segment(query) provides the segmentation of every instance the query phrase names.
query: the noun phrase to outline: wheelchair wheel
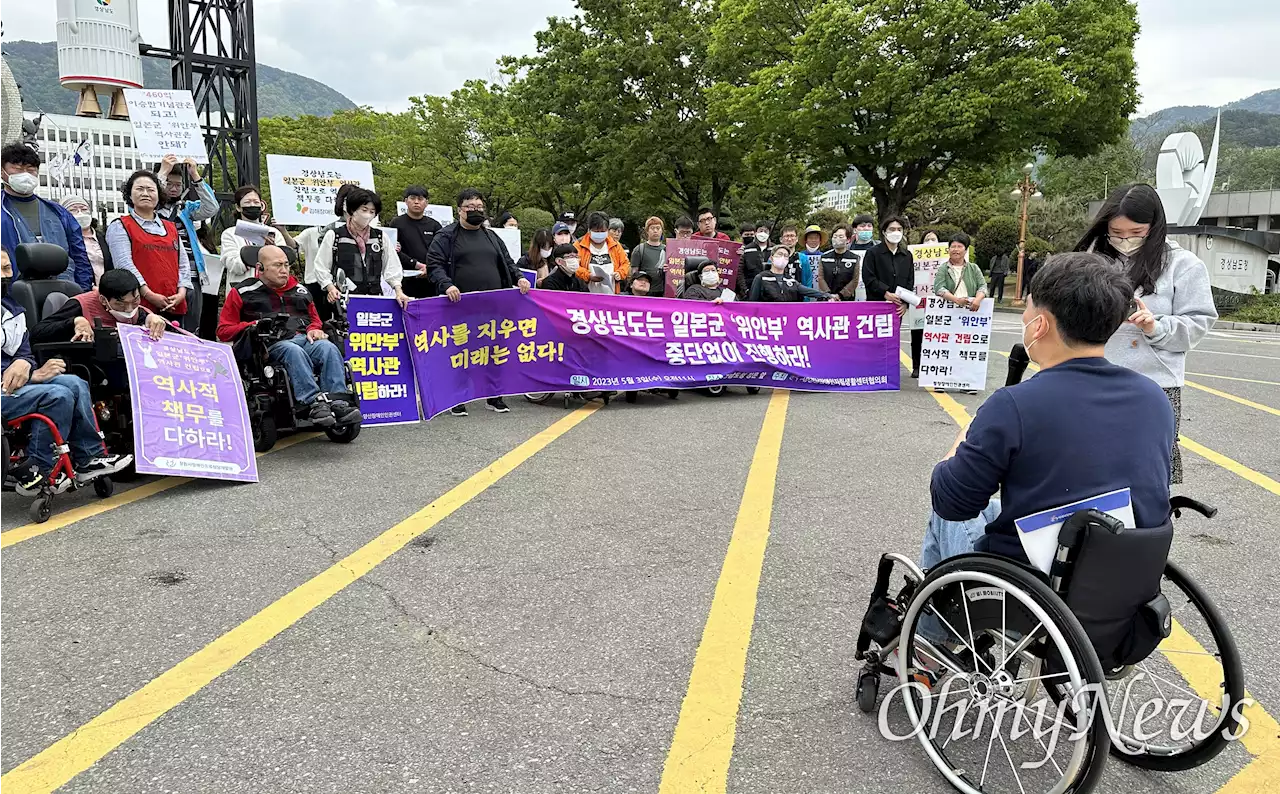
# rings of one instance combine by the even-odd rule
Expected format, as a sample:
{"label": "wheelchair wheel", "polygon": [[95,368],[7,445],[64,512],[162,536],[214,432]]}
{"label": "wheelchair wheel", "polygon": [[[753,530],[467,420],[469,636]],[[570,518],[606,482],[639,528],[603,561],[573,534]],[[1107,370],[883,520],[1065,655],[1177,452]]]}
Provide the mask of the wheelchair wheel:
{"label": "wheelchair wheel", "polygon": [[325,428],[324,432],[330,441],[345,444],[354,441],[359,435],[361,428],[361,424],[352,424],[354,425],[337,426]]}
{"label": "wheelchair wheel", "polygon": [[633,404],[637,403],[638,399],[638,392],[633,391],[629,391],[624,393],[624,398],[625,402],[629,404]]}
{"label": "wheelchair wheel", "polygon": [[753,395],[759,394],[761,390],[761,387],[757,387],[747,386],[746,390],[748,394]]}
{"label": "wheelchair wheel", "polygon": [[251,423],[254,448],[256,452],[263,453],[271,449],[277,441],[278,433],[274,417],[266,413],[251,416]]}
{"label": "wheelchair wheel", "polygon": [[723,395],[725,391],[725,387],[722,385],[718,385],[714,386],[708,386],[703,391],[704,394],[710,397],[719,397]]}
{"label": "wheelchair wheel", "polygon": [[535,404],[543,404],[550,400],[554,396],[554,392],[542,392],[538,393],[528,393],[523,396],[529,402]]}
{"label": "wheelchair wheel", "polygon": [[[1200,766],[1221,753],[1238,729],[1238,704],[1244,696],[1243,666],[1236,645],[1224,618],[1204,591],[1177,564],[1167,562],[1160,589],[1170,603],[1174,623],[1171,634],[1148,658],[1109,677],[1106,688],[1108,704],[1115,728],[1112,755],[1136,767],[1159,771],[1180,771]],[[1146,703],[1158,703],[1162,708],[1142,721],[1140,733],[1137,715]]]}
{"label": "wheelchair wheel", "polygon": [[[951,785],[967,794],[1006,793],[1085,794],[1093,789],[1100,777],[1110,743],[1104,719],[1094,719],[1094,701],[1104,678],[1100,663],[1080,623],[1061,600],[1037,575],[1008,560],[981,553],[949,559],[931,570],[912,597],[903,621],[896,665],[909,721],[899,735],[913,731],[928,756]],[[1060,697],[1048,696],[1052,688]]]}
{"label": "wheelchair wheel", "polygon": [[114,493],[114,484],[111,476],[103,476],[93,480],[93,488],[96,495],[101,498],[108,498]]}
{"label": "wheelchair wheel", "polygon": [[46,494],[42,493],[34,499],[28,509],[28,513],[31,520],[35,523],[44,523],[50,518],[52,511],[52,506],[53,498],[51,494]]}

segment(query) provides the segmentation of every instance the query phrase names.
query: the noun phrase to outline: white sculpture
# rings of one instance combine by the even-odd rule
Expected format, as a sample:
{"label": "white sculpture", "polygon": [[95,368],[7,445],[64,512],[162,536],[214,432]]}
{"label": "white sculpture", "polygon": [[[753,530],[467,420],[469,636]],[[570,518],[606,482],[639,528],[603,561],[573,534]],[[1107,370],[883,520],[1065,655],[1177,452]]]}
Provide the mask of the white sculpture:
{"label": "white sculpture", "polygon": [[1162,201],[1168,222],[1171,226],[1193,226],[1198,224],[1213,187],[1218,159],[1221,118],[1219,111],[1210,153],[1206,160],[1201,143],[1195,134],[1190,132],[1175,133],[1168,136],[1162,144],[1156,167],[1156,187]]}

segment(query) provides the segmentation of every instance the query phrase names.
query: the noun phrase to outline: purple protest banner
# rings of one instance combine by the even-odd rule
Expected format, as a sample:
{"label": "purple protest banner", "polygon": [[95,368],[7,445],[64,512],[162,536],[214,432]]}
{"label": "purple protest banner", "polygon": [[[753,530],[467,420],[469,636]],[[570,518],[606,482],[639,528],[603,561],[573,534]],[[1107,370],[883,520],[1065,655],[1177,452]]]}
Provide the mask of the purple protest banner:
{"label": "purple protest banner", "polygon": [[900,374],[897,316],[891,304],[880,302],[801,303],[712,303],[537,290],[523,296],[515,289],[464,294],[456,305],[442,297],[411,301],[404,314],[424,411],[429,418],[461,402],[531,392],[703,387],[709,385],[740,385],[819,391],[898,390]]}
{"label": "purple protest banner", "polygon": [[742,244],[734,242],[701,238],[678,238],[666,240],[666,260],[664,264],[665,286],[664,297],[676,297],[682,292],[686,273],[689,268],[688,261],[689,257],[701,257],[717,263],[717,268],[721,276],[721,286],[731,289],[736,289],[736,277]]}
{"label": "purple protest banner", "polygon": [[257,482],[258,476],[244,387],[230,346],[174,332],[166,332],[159,341],[152,340],[142,327],[121,324],[118,328],[129,377],[132,401],[135,466],[139,473]]}
{"label": "purple protest banner", "polygon": [[363,426],[420,422],[417,392],[408,344],[405,337],[402,310],[394,298],[371,296],[349,296],[347,305],[348,337],[345,344],[344,354],[350,368],[363,419]]}

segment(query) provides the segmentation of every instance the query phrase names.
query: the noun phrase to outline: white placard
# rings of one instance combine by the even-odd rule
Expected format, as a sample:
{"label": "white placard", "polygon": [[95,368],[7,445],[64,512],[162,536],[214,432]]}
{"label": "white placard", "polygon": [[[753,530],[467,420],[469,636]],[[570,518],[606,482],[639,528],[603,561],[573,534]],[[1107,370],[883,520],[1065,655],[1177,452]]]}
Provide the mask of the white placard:
{"label": "white placard", "polygon": [[319,226],[338,220],[333,213],[337,190],[343,183],[353,183],[370,190],[375,190],[371,162],[268,154],[266,158],[274,222],[290,225]]}
{"label": "white placard", "polygon": [[235,228],[235,234],[244,239],[246,245],[262,247],[267,244],[267,238],[274,240],[278,235],[277,230],[272,227],[238,218]]}
{"label": "white placard", "polygon": [[[949,259],[948,246],[939,244],[921,244],[907,246],[914,260],[914,292],[921,299],[932,295],[934,278],[938,269]],[[911,330],[925,329],[925,310],[913,307],[909,311],[908,316],[911,321]]]}
{"label": "white placard", "polygon": [[963,390],[985,390],[994,303],[993,299],[984,299],[979,310],[975,312],[940,297],[929,295],[922,314],[925,320],[923,345],[921,356],[919,385],[924,388],[941,388]]}
{"label": "white placard", "polygon": [[522,255],[520,230],[516,228],[497,227],[492,229],[504,242],[513,261],[518,261]]}
{"label": "white placard", "polygon": [[173,154],[181,160],[189,157],[201,164],[209,162],[203,135],[196,113],[191,91],[185,90],[123,89],[134,134],[134,142],[143,161],[160,161],[166,155]]}
{"label": "white placard", "polygon": [[407,205],[405,201],[396,201],[396,211],[398,216],[407,214]]}
{"label": "white placard", "polygon": [[433,218],[443,226],[446,226],[454,222],[454,211],[452,206],[432,204],[428,204],[425,213],[428,216]]}

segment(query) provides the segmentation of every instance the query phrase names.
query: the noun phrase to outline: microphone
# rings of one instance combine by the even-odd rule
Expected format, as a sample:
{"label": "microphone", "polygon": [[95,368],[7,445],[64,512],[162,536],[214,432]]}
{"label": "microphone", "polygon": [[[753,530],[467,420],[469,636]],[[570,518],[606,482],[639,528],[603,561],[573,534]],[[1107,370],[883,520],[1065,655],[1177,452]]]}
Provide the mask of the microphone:
{"label": "microphone", "polygon": [[1025,347],[1022,343],[1016,343],[1010,352],[1008,372],[1005,386],[1011,386],[1020,383],[1030,363],[1030,359]]}

